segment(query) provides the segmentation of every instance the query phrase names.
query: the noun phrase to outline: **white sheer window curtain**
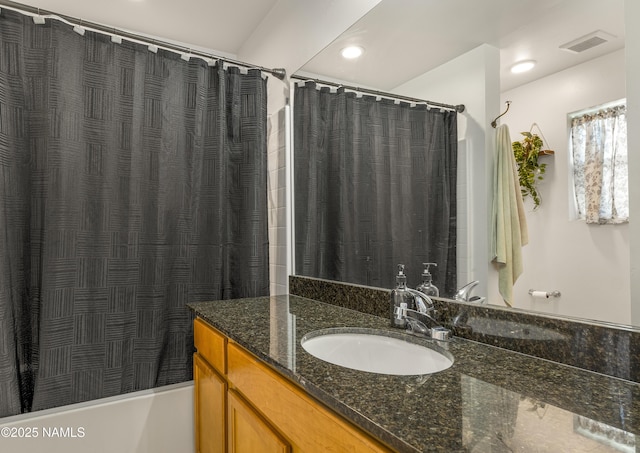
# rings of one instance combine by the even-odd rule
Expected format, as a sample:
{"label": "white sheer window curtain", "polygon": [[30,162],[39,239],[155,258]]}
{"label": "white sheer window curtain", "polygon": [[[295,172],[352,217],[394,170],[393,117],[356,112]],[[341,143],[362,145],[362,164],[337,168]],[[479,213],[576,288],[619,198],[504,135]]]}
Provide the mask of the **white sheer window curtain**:
{"label": "white sheer window curtain", "polygon": [[628,222],[629,211],[628,192],[626,105],[624,103],[585,114],[571,117],[571,144],[573,167],[573,178],[578,216],[589,224],[615,224]]}

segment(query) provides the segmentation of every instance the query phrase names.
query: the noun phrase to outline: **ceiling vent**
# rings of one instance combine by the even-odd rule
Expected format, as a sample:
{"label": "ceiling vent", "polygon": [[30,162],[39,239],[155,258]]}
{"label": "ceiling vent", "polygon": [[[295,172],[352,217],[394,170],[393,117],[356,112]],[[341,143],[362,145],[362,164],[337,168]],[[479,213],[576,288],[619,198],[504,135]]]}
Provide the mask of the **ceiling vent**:
{"label": "ceiling vent", "polygon": [[616,37],[601,30],[597,30],[597,31],[590,33],[568,43],[561,45],[560,48],[574,53],[579,53],[587,50],[609,41]]}

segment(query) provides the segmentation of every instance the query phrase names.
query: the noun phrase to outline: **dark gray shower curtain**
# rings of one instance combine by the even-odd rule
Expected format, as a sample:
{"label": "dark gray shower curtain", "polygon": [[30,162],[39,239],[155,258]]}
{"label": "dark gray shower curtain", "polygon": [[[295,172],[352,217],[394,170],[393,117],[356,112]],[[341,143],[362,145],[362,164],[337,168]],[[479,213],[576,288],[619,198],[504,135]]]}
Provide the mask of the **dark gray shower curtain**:
{"label": "dark gray shower curtain", "polygon": [[360,97],[341,88],[336,91],[308,82],[303,86],[296,86],[294,93],[295,229],[295,274],[388,288],[395,285],[396,263],[406,264],[409,285],[414,287],[421,282],[422,262],[436,262],[439,267],[432,269],[434,282],[442,294],[454,294],[456,283],[456,211],[457,125],[456,112],[418,106],[367,96]]}
{"label": "dark gray shower curtain", "polygon": [[191,378],[192,328],[187,302],[269,294],[266,176],[266,81],[258,70],[242,73],[238,68],[210,67],[201,60],[184,61],[170,52],[151,53],[143,46],[131,43],[114,44],[105,36],[88,32],[83,38],[58,20],[35,26],[31,18],[3,9],[0,16],[0,295],[0,417],[184,381]]}

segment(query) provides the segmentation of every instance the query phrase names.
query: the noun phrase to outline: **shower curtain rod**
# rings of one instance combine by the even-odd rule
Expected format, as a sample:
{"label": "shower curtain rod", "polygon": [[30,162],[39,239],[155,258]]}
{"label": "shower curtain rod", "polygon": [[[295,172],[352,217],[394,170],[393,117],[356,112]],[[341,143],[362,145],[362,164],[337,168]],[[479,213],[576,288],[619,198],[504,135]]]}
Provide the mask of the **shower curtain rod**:
{"label": "shower curtain rod", "polygon": [[217,60],[250,69],[256,69],[270,74],[282,81],[286,76],[286,71],[282,68],[267,68],[239,61],[175,44],[165,41],[155,39],[129,32],[57,13],[7,0],[0,0],[0,8],[4,8],[28,15],[34,17],[39,17],[60,20],[73,26],[78,26],[88,30],[115,37],[119,37],[128,41],[140,44],[153,46],[176,53],[189,56],[200,57],[206,60]]}
{"label": "shower curtain rod", "polygon": [[463,104],[456,105],[446,104],[415,98],[369,89],[352,86],[348,86],[340,83],[332,82],[297,75],[293,74],[290,78],[302,81],[311,81],[320,84],[343,88],[349,90],[373,95],[393,99],[417,103],[425,103],[429,106],[433,106],[455,111],[462,114],[465,110],[465,105]]}

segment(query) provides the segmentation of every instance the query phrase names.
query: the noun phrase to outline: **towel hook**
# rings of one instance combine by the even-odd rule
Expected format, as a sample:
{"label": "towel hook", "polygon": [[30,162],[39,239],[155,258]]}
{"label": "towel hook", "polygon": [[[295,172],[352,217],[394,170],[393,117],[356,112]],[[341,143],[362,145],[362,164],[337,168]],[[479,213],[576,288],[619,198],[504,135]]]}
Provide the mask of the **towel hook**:
{"label": "towel hook", "polygon": [[508,112],[510,107],[511,101],[506,101],[505,103],[507,107],[506,106],[506,110],[492,121],[491,124],[492,127],[495,128],[497,127],[497,120]]}

